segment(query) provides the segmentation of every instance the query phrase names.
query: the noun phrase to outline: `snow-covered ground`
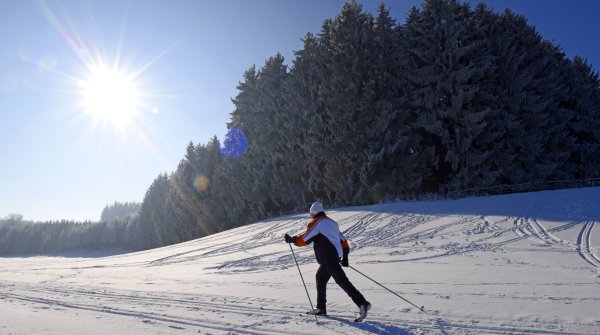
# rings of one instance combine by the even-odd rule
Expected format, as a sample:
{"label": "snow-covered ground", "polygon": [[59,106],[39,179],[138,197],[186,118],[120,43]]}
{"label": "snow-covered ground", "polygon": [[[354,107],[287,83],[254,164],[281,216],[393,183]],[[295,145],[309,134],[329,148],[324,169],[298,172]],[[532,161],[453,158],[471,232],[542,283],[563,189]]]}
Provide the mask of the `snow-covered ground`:
{"label": "snow-covered ground", "polygon": [[[351,244],[350,264],[417,305],[424,305],[428,314],[423,313],[351,269],[346,269],[349,278],[374,306],[364,323],[351,322],[357,309],[332,280],[328,287],[328,310],[331,315],[317,325],[314,318],[302,314],[310,307],[289,247],[282,239],[285,232],[300,233],[309,220],[308,214],[279,217],[177,245],[135,253],[102,257],[24,257],[0,258],[0,334],[332,334],[600,334],[600,227],[595,227],[600,221],[600,188],[586,188],[456,200],[405,202],[329,210],[328,214],[339,222]],[[316,298],[314,276],[317,268],[311,248],[294,248],[313,302]]]}

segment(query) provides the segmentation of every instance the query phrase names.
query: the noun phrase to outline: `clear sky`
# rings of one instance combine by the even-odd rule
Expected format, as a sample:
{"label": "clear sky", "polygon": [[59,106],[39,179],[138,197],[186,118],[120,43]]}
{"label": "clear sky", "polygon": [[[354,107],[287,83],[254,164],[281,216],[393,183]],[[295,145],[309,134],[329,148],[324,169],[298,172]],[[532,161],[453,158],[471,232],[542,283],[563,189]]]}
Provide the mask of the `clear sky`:
{"label": "clear sky", "polygon": [[[237,94],[236,87],[244,72],[253,64],[262,66],[267,58],[280,51],[291,65],[294,50],[302,48],[301,38],[308,32],[318,33],[324,19],[334,17],[345,1],[337,0],[161,0],[30,1],[24,0],[0,0],[0,218],[13,213],[38,221],[63,219],[98,220],[103,207],[114,202],[141,201],[153,180],[162,172],[173,172],[183,157],[188,142],[205,143],[214,135],[223,138],[233,105],[230,100]],[[544,37],[561,45],[570,57],[578,53],[600,68],[600,0],[488,0],[489,5],[499,12],[507,7],[525,15]],[[422,3],[415,0],[385,1],[398,22],[404,22],[409,7]],[[365,9],[374,12],[379,1],[359,1]]]}

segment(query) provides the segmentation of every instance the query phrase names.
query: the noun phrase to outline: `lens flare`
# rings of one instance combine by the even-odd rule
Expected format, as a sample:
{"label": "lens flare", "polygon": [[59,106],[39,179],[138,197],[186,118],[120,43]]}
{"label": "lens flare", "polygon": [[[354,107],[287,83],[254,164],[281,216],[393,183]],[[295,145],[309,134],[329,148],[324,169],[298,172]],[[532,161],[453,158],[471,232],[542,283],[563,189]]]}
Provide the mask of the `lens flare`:
{"label": "lens flare", "polygon": [[221,154],[228,158],[236,158],[242,156],[245,152],[247,148],[249,143],[248,139],[242,129],[234,127],[230,129],[226,135],[221,148]]}
{"label": "lens flare", "polygon": [[203,192],[207,191],[209,185],[209,181],[207,177],[203,175],[198,175],[194,180],[194,188],[199,192]]}

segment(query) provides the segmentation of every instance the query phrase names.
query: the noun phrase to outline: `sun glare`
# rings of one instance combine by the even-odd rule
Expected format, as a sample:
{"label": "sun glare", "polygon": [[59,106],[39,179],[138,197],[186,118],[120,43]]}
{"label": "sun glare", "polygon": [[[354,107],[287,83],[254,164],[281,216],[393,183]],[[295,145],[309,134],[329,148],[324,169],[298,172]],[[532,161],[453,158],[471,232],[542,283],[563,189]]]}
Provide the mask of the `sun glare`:
{"label": "sun glare", "polygon": [[82,101],[85,111],[91,114],[92,118],[96,121],[104,123],[110,123],[114,126],[119,127],[125,127],[134,120],[139,112],[140,104],[140,94],[136,86],[133,76],[102,65],[90,66],[88,78],[82,81],[81,85],[83,97]]}

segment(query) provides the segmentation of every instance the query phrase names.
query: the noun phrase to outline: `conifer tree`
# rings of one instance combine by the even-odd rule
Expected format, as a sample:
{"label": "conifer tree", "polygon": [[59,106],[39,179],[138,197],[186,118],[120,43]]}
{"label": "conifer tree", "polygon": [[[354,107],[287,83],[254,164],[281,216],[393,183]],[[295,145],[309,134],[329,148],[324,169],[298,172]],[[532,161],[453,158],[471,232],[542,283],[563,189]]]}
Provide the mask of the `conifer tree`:
{"label": "conifer tree", "polygon": [[322,134],[323,120],[325,113],[325,101],[321,93],[325,80],[322,74],[325,70],[326,64],[322,55],[323,51],[319,38],[309,32],[303,39],[304,45],[302,49],[295,52],[295,58],[292,65],[288,82],[287,97],[289,101],[290,121],[290,126],[288,138],[298,160],[296,167],[295,183],[300,186],[300,191],[297,191],[300,196],[300,205],[306,205],[306,198],[319,199],[329,199],[327,189],[321,186],[320,175],[324,168],[323,164],[318,164],[325,145],[318,134]]}
{"label": "conifer tree", "polygon": [[568,123],[569,132],[574,141],[574,148],[568,161],[572,163],[574,169],[572,177],[577,179],[586,178],[596,178],[600,177],[600,133],[600,78],[598,73],[586,60],[579,56],[575,56],[568,70],[568,78],[563,82],[569,86],[567,94],[565,96],[565,102],[574,112],[571,119]]}
{"label": "conifer tree", "polygon": [[353,1],[344,5],[336,18],[325,22],[320,37],[322,52],[326,66],[320,74],[323,84],[319,92],[324,105],[318,117],[312,117],[314,121],[307,130],[309,135],[320,143],[319,152],[310,163],[310,173],[320,178],[319,184],[325,191],[325,199],[331,203],[340,204],[361,203],[369,196],[366,173],[366,165],[370,156],[373,160],[381,151],[381,146],[374,146],[373,138],[379,136],[385,125],[385,116],[377,114],[373,108],[375,101],[374,82],[376,78],[369,77],[373,59],[372,52],[374,45],[374,24],[372,15],[364,12],[359,4]]}
{"label": "conifer tree", "polygon": [[370,171],[365,183],[369,187],[371,195],[369,201],[376,202],[415,192],[420,187],[421,179],[413,149],[415,138],[412,134],[408,121],[409,113],[408,101],[406,97],[408,92],[408,80],[407,75],[408,67],[407,54],[405,50],[405,30],[392,18],[382,1],[378,8],[378,14],[375,20],[374,29],[373,68],[370,75],[373,79],[375,98],[373,105],[375,113],[380,116],[378,127],[373,128],[378,129],[371,140],[373,150],[365,166]]}
{"label": "conifer tree", "polygon": [[499,99],[500,105],[504,112],[509,118],[507,126],[511,128],[502,144],[507,155],[510,159],[504,165],[501,176],[505,183],[512,184],[535,181],[542,181],[556,169],[556,164],[545,157],[544,147],[548,140],[545,129],[551,129],[548,111],[550,110],[552,101],[544,92],[545,86],[557,79],[550,77],[551,73],[547,72],[548,58],[544,53],[541,38],[534,28],[528,25],[525,18],[506,10],[500,17],[501,36],[496,40],[505,45],[499,48],[504,50],[498,59],[498,88],[505,93]]}
{"label": "conifer tree", "polygon": [[412,9],[409,15],[406,27],[410,69],[409,79],[411,86],[409,96],[409,103],[414,127],[419,138],[421,165],[427,167],[424,174],[424,191],[434,191],[449,187],[454,188],[464,187],[469,180],[471,171],[476,171],[482,162],[487,158],[486,152],[475,145],[483,133],[487,108],[479,102],[482,98],[478,96],[478,81],[491,73],[491,64],[477,55],[478,41],[471,28],[473,24],[472,13],[467,5],[461,5],[456,1],[428,0],[423,3],[423,10]]}
{"label": "conifer tree", "polygon": [[169,194],[171,186],[166,173],[158,176],[150,186],[143,200],[140,215],[140,220],[144,227],[151,232],[150,237],[144,242],[148,243],[144,247],[148,248],[165,245],[172,240],[172,235],[176,230],[173,229],[173,219],[175,218],[173,209],[169,200]]}

